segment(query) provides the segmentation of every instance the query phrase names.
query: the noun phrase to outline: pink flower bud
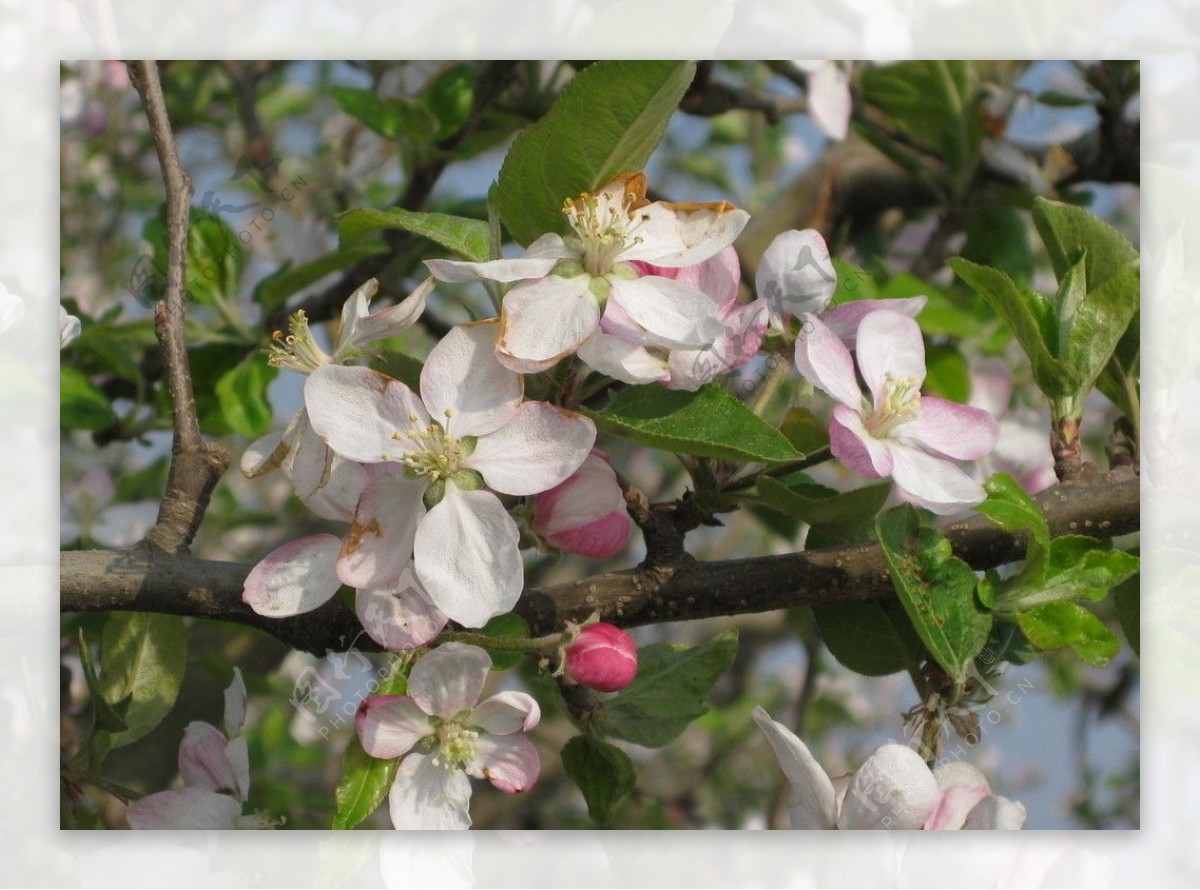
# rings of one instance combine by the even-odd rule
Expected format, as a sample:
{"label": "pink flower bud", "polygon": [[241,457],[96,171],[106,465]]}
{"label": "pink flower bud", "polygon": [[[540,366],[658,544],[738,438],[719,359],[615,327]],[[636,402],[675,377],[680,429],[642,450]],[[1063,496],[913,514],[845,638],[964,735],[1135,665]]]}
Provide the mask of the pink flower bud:
{"label": "pink flower bud", "polygon": [[613,625],[606,623],[596,623],[584,627],[576,640],[565,648],[566,675],[579,684],[601,692],[613,692],[624,688],[632,682],[637,672],[638,658],[636,645],[629,634]]}
{"label": "pink flower bud", "polygon": [[556,547],[593,558],[605,558],[617,554],[625,547],[631,524],[615,473],[602,452],[593,449],[581,466],[570,476],[556,487],[536,496],[533,511],[533,528]]}

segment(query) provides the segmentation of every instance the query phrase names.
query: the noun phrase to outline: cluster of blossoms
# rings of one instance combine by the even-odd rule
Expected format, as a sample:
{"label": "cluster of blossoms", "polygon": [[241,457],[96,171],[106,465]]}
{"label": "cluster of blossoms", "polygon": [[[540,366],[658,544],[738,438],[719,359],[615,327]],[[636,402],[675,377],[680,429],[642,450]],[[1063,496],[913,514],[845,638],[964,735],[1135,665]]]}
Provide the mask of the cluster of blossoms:
{"label": "cluster of blossoms", "polygon": [[[622,552],[631,529],[622,488],[588,417],[524,395],[524,375],[544,371],[574,354],[594,372],[627,383],[693,390],[752,361],[764,349],[792,348],[799,373],[835,400],[829,422],[831,452],[852,471],[869,478],[891,476],[902,494],[937,512],[953,512],[982,500],[983,490],[954,462],[980,458],[996,443],[996,422],[987,411],[920,394],[925,375],[924,342],[915,320],[925,298],[831,304],[838,279],[824,242],[814,230],[785,232],[769,246],[757,271],[755,300],[740,300],[741,267],[732,245],[749,216],[728,203],[680,204],[647,200],[644,174],[626,174],[563,205],[570,235],[546,234],[517,258],[478,262],[428,260],[430,275],[406,300],[372,314],[368,307],[377,283],[365,283],[346,303],[332,351],[321,348],[300,311],[272,348],[271,364],[306,375],[303,406],[284,429],[251,445],[241,463],[248,477],[280,469],[314,514],[347,524],[344,535],[318,534],[287,543],[263,559],[246,580],[243,599],[260,614],[283,618],[320,607],[343,585],[354,588],[357,612],[367,633],[385,649],[409,649],[432,643],[449,621],[473,629],[514,608],[524,586],[521,546],[536,542],[599,559]],[[390,797],[396,827],[466,827],[470,776],[487,778],[504,791],[521,791],[538,777],[537,753],[519,734],[538,722],[537,702],[522,693],[502,693],[475,707],[491,664],[485,652],[448,642],[416,662],[406,696],[368,698],[356,724],[365,750],[376,757],[404,758]],[[433,347],[414,389],[365,365],[384,341],[418,321],[435,282],[491,281],[507,287],[498,318],[457,326]],[[573,630],[560,656],[566,679],[609,693],[630,684],[637,671],[637,652],[628,635],[609,624]],[[512,509],[527,499],[528,507],[521,528]]]}

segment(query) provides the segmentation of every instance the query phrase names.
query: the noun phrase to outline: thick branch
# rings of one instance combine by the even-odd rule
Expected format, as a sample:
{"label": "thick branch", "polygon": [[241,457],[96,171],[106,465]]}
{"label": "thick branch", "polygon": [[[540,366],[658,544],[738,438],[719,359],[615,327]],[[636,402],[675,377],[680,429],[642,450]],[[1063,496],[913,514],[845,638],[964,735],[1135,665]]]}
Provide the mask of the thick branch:
{"label": "thick branch", "polygon": [[[651,568],[608,573],[549,588],[526,590],[516,608],[537,635],[560,630],[566,621],[580,621],[597,611],[603,620],[625,627],[661,622],[765,612],[792,606],[886,598],[894,594],[880,548],[870,543],[777,556],[697,563],[666,575]],[[327,649],[372,648],[352,610],[336,597],[316,612],[284,620],[262,618],[241,602],[242,584],[251,566],[145,553],[92,551],[63,553],[61,573],[61,609],[68,612],[118,610],[157,611],[230,621],[263,629],[296,648],[323,654]],[[1139,478],[1124,467],[1090,484],[1059,484],[1038,496],[1053,534],[1083,534],[1109,538],[1139,529]],[[1005,532],[981,514],[943,529],[956,553],[977,569],[991,568],[1024,557],[1025,537]]]}
{"label": "thick branch", "polygon": [[155,61],[139,61],[130,64],[131,79],[143,101],[165,185],[168,263],[164,299],[155,306],[155,328],[164,362],[173,410],[173,432],[172,455],[167,485],[155,525],[143,543],[167,554],[186,552],[196,532],[214,487],[230,461],[227,452],[218,445],[203,442],[194,399],[185,335],[185,287],[190,203],[194,189],[190,178],[182,168],[168,116]]}

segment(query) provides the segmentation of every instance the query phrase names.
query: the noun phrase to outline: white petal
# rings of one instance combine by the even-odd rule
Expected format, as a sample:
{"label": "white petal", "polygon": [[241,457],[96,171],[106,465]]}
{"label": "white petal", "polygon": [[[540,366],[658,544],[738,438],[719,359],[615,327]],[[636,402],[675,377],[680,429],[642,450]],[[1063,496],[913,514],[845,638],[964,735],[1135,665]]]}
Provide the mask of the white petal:
{"label": "white petal", "polygon": [[244,787],[226,755],[227,737],[216,728],[205,722],[193,721],[185,728],[178,754],[178,765],[180,774],[187,786],[216,791],[234,792],[241,799],[240,790]]}
{"label": "white petal", "polygon": [[877,749],[856,774],[847,792],[838,821],[840,829],[921,829],[940,796],[937,784],[926,764],[916,752],[902,745],[888,744]]}
{"label": "white petal", "polygon": [[481,473],[488,485],[496,491],[513,495],[529,495],[548,490],[563,481],[580,466],[591,450],[596,436],[595,424],[588,418],[543,402],[525,402],[509,422],[495,432],[479,438],[475,450],[462,464]]}
{"label": "white petal", "polygon": [[579,275],[571,278],[552,276],[513,288],[504,297],[501,320],[501,333],[497,348],[502,354],[548,367],[575,350],[598,327],[600,315],[599,302],[589,288],[590,275]]}
{"label": "white petal", "polygon": [[246,712],[247,690],[240,670],[236,665],[233,669],[234,678],[229,687],[224,690],[224,717],[223,721],[227,736],[231,737],[240,736],[245,719]]}
{"label": "white petal", "polygon": [[612,278],[609,299],[615,301],[633,321],[655,336],[657,345],[685,348],[706,347],[722,334],[723,327],[717,317],[717,307],[703,292],[674,280],[657,276],[647,276],[635,279]]}
{"label": "white petal", "polygon": [[422,371],[420,381],[422,399],[431,417],[455,437],[484,435],[497,429],[512,416],[521,400],[523,387],[520,375],[499,364],[495,356],[495,343],[500,323],[492,321],[454,327],[431,351]]}
{"label": "white petal", "polygon": [[666,382],[671,376],[665,360],[650,353],[641,343],[633,342],[598,329],[578,348],[577,356],[589,366],[600,373],[631,384],[644,384],[656,382]]}
{"label": "white petal", "polygon": [[429,417],[419,398],[404,384],[368,368],[325,365],[310,375],[305,386],[305,400],[313,429],[337,454],[354,461],[369,463],[401,459],[408,447],[402,433],[412,428],[426,429],[429,424]]}
{"label": "white petal", "polygon": [[346,349],[354,343],[357,327],[361,319],[366,318],[369,313],[369,302],[378,290],[378,280],[372,278],[357,288],[343,305],[338,333],[333,352],[334,360],[337,362]]}
{"label": "white petal", "polygon": [[225,748],[225,757],[231,768],[235,779],[235,795],[240,801],[245,802],[249,796],[250,784],[248,743],[245,737],[239,735],[229,740]]}
{"label": "white petal", "polygon": [[763,708],[756,707],[752,716],[773,749],[777,760],[791,787],[789,813],[792,829],[829,829],[835,827],[837,812],[833,785],[828,775],[815,759],[806,745],[781,723],[773,720]]}
{"label": "white petal", "polygon": [[362,747],[367,754],[378,759],[394,759],[408,753],[417,742],[434,732],[428,715],[410,696],[376,695],[365,699],[359,707],[355,717],[355,728]]}
{"label": "white petal", "polygon": [[521,735],[498,736],[483,734],[476,740],[476,759],[468,765],[467,772],[474,777],[487,779],[497,788],[508,793],[518,793],[526,790],[535,784],[540,773],[540,759],[536,747],[527,739]]}
{"label": "white petal", "polygon": [[428,260],[424,262],[434,278],[450,283],[463,283],[484,280],[504,282],[541,278],[548,275],[560,259],[574,258],[576,254],[567,247],[558,234],[546,234],[531,244],[525,255],[515,259],[505,259],[476,263],[447,260]]}
{"label": "white petal", "polygon": [[851,114],[851,95],[847,75],[836,62],[828,62],[817,67],[808,74],[808,111],[817,127],[831,139],[839,141],[845,139]]}
{"label": "white petal", "polygon": [[[60,304],[60,350],[64,348],[77,338],[81,332],[81,324],[80,319],[70,314]],[[17,311],[13,322],[23,314],[23,302],[22,308]]]}
{"label": "white petal", "polygon": [[866,429],[860,413],[845,405],[834,405],[829,424],[830,447],[832,454],[850,470],[866,478],[881,478],[891,475],[893,468],[893,443],[875,438]]}
{"label": "white petal", "polygon": [[619,256],[622,261],[639,260],[666,267],[690,266],[705,261],[733,243],[749,220],[749,213],[725,202],[705,203],[680,203],[656,202],[634,211],[640,220],[636,232],[637,242],[629,245]]}
{"label": "white petal", "polygon": [[341,541],[333,535],[321,534],[296,540],[284,545],[271,553],[252,569],[245,581],[242,599],[258,614],[276,618],[287,617],[311,611],[328,601],[337,591],[340,585],[335,569],[337,555],[341,547]]}
{"label": "white petal", "polygon": [[423,830],[467,830],[470,826],[469,804],[471,793],[470,781],[463,771],[449,770],[434,764],[430,756],[413,753],[406,756],[398,771],[389,795],[389,810],[394,829]]}
{"label": "white petal", "polygon": [[441,645],[420,659],[411,670],[408,686],[408,693],[426,713],[444,718],[452,718],[460,712],[474,707],[482,692],[492,665],[490,656],[481,648],[463,643],[451,642]]}
{"label": "white petal", "polygon": [[474,708],[471,717],[471,724],[495,735],[506,735],[531,729],[536,726],[540,718],[540,707],[533,697],[523,692],[507,690],[490,697]]}
{"label": "white petal", "polygon": [[162,829],[234,829],[243,805],[232,797],[200,788],[182,788],[149,795],[131,804],[127,812],[127,817],[130,827],[137,830]]}
{"label": "white petal", "polygon": [[937,806],[928,817],[924,826],[926,830],[958,830],[964,827],[967,816],[978,803],[991,795],[990,787],[982,772],[972,765],[962,761],[955,761],[935,767],[933,774],[941,793]]}
{"label": "white petal", "polygon": [[390,587],[358,589],[356,597],[356,613],[369,636],[385,649],[392,650],[412,649],[425,644],[434,638],[446,625],[448,619],[434,605],[417,580],[412,568],[408,566],[401,573],[396,583]]}
{"label": "white petal", "polygon": [[770,308],[773,322],[779,325],[784,319],[809,313],[819,314],[827,308],[836,288],[837,279],[825,241],[815,229],[785,231],[777,236],[763,253],[756,275],[756,290],[759,298],[765,300]]}
{"label": "white petal", "polygon": [[240,469],[247,478],[255,478],[265,474],[279,467],[290,449],[290,445],[284,444],[284,431],[275,431],[257,440],[247,447],[240,460]]}
{"label": "white petal", "polygon": [[284,443],[290,448],[283,460],[283,470],[292,483],[298,497],[304,498],[316,492],[328,482],[334,454],[312,428],[308,410],[300,410],[284,432]]}
{"label": "white petal", "polygon": [[402,475],[390,475],[375,480],[363,491],[350,528],[344,538],[337,562],[337,574],[342,583],[355,588],[390,586],[412,560],[413,542],[419,520],[426,512],[422,499],[428,480],[406,478]]}
{"label": "white petal", "polygon": [[795,344],[795,362],[800,373],[815,386],[845,405],[858,412],[862,406],[862,394],[854,372],[854,362],[849,350],[836,335],[815,315],[806,313]]}
{"label": "white petal", "polygon": [[407,297],[402,301],[358,320],[348,345],[358,347],[379,340],[395,336],[412,326],[424,311],[428,296],[433,290],[434,282],[433,278],[427,278]]}
{"label": "white petal", "polygon": [[369,468],[399,466],[390,464],[362,465],[330,453],[332,457],[326,483],[309,495],[301,497],[306,507],[316,515],[326,519],[348,522],[352,520],[356,507],[364,489],[373,477]]}
{"label": "white petal", "polygon": [[523,565],[520,554],[518,527],[493,493],[483,490],[463,492],[451,483],[447,485],[444,498],[428,512],[418,526],[414,547],[416,573],[434,603],[451,619],[467,627],[481,627],[492,617],[510,611],[519,599],[524,584]]}
{"label": "white petal", "polygon": [[924,344],[919,326],[911,317],[891,310],[881,310],[868,314],[859,324],[855,351],[860,371],[878,405],[888,377],[896,380],[912,380],[918,388],[924,380],[926,372]]}
{"label": "white petal", "polygon": [[971,811],[962,827],[965,830],[1020,830],[1026,821],[1026,810],[1023,804],[997,795],[991,795],[977,804]]}
{"label": "white petal", "polygon": [[889,451],[892,457],[892,476],[897,486],[933,512],[944,515],[954,514],[982,501],[987,496],[978,483],[971,479],[960,467],[948,460],[930,455],[898,444],[889,444]]}
{"label": "white petal", "polygon": [[897,427],[891,432],[891,437],[915,445],[923,450],[958,460],[975,460],[991,452],[999,437],[999,426],[995,418],[987,411],[933,396],[924,396],[919,399],[919,414],[915,419]]}

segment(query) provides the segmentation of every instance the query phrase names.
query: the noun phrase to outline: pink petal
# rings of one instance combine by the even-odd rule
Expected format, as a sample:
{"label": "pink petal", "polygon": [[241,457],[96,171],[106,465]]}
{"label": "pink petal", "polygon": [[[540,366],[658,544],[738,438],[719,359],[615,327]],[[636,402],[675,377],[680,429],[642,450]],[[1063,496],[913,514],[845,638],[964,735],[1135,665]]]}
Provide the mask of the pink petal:
{"label": "pink petal", "polygon": [[837,812],[833,785],[827,773],[817,762],[806,745],[784,725],[772,719],[762,707],[755,707],[753,718],[770,744],[780,767],[791,786],[789,809],[791,827],[796,830],[829,829],[835,827]]}
{"label": "pink petal", "polygon": [[674,279],[705,293],[720,309],[736,301],[741,279],[741,271],[737,253],[731,244],[703,262],[683,267],[665,267],[643,262],[631,263],[640,276],[653,275]]}
{"label": "pink petal", "polygon": [[454,327],[430,352],[420,376],[421,395],[432,419],[443,426],[448,433],[456,437],[484,435],[498,429],[512,416],[521,400],[523,387],[520,375],[499,364],[495,355],[495,344],[500,322],[490,321]]}
{"label": "pink petal", "polygon": [[470,826],[469,804],[471,793],[471,784],[466,774],[459,770],[449,770],[438,764],[434,764],[432,756],[410,753],[401,764],[389,794],[389,811],[394,828],[400,830],[467,830]]}
{"label": "pink petal", "polygon": [[185,729],[178,755],[179,772],[186,785],[216,792],[221,791],[230,792],[242,799],[246,789],[240,786],[238,778],[226,755],[228,740],[225,735],[208,723],[193,720]]}
{"label": "pink petal", "polygon": [[976,767],[961,761],[957,761],[936,767],[933,774],[941,793],[938,804],[926,820],[924,830],[957,830],[962,828],[968,815],[977,804],[991,794],[987,780]]}
{"label": "pink petal", "polygon": [[345,458],[362,463],[375,463],[388,460],[400,460],[411,447],[403,436],[409,429],[427,429],[431,420],[420,399],[404,384],[368,368],[325,365],[310,375],[305,386],[305,401],[313,429],[332,449]]}
{"label": "pink petal", "polygon": [[887,309],[871,312],[859,324],[855,352],[859,368],[877,405],[879,404],[887,379],[900,380],[912,380],[918,388],[924,380],[926,371],[924,344],[919,326],[912,318],[901,313]]}
{"label": "pink petal", "polygon": [[668,278],[650,276],[634,279],[611,278],[609,300],[616,302],[633,321],[654,336],[653,344],[683,348],[696,348],[708,345],[722,333],[722,327],[717,317],[718,308],[703,292]]}
{"label": "pink petal", "polygon": [[362,588],[358,590],[355,601],[357,615],[368,635],[383,648],[390,650],[412,649],[425,644],[437,636],[447,623],[447,618],[435,606],[421,587],[410,565],[404,569],[395,584],[386,588]]}
{"label": "pink petal", "polygon": [[919,401],[919,414],[915,419],[895,428],[891,434],[892,438],[925,450],[958,460],[975,460],[991,452],[999,439],[999,426],[995,418],[987,411],[932,396],[922,396]]}
{"label": "pink petal", "polygon": [[623,551],[627,543],[631,527],[631,520],[625,508],[613,511],[588,524],[556,533],[548,536],[550,543],[561,549],[594,559],[603,559],[611,557]]}
{"label": "pink petal", "polygon": [[849,348],[853,348],[856,341],[858,328],[863,318],[875,311],[886,309],[914,317],[923,309],[927,302],[927,297],[923,296],[882,300],[857,300],[832,307],[820,316],[824,322]]}
{"label": "pink petal", "polygon": [[591,276],[581,274],[570,279],[552,275],[515,287],[505,295],[502,308],[500,337],[496,348],[502,355],[531,362],[542,367],[548,367],[576,350],[583,341],[595,331],[599,323],[600,307],[596,297],[589,288]]}
{"label": "pink petal", "polygon": [[844,405],[837,405],[833,409],[829,424],[830,446],[832,454],[849,469],[866,478],[880,478],[890,475],[893,469],[892,449],[889,444],[874,437],[867,431],[858,412]]}
{"label": "pink petal", "polygon": [[638,209],[637,242],[628,245],[618,258],[623,261],[641,261],[664,267],[686,267],[705,261],[733,243],[749,220],[749,214],[724,202],[697,204],[655,202]]}
{"label": "pink petal", "polygon": [[541,402],[526,402],[504,426],[490,434],[479,438],[474,451],[461,465],[479,471],[491,489],[510,495],[530,495],[550,489],[564,480],[580,466],[594,444],[596,433],[594,423],[584,416]]}
{"label": "pink petal", "polygon": [[229,796],[200,788],[183,788],[149,795],[131,804],[127,812],[127,817],[130,827],[135,830],[170,829],[235,829],[243,804]]}
{"label": "pink petal", "polygon": [[467,773],[476,778],[486,778],[497,788],[504,792],[515,793],[523,792],[535,784],[540,772],[540,758],[534,745],[523,736],[518,735],[500,736],[481,734],[476,741],[476,758],[467,768]]}
{"label": "pink petal", "polygon": [[926,764],[916,752],[902,745],[888,744],[877,749],[855,775],[847,792],[838,821],[840,829],[920,829],[938,801],[940,794],[936,781]]}
{"label": "pink petal", "polygon": [[938,514],[947,515],[959,512],[982,501],[986,495],[982,488],[960,468],[949,460],[927,454],[894,442],[889,449],[893,460],[892,475],[897,486],[928,509]]}
{"label": "pink petal", "polygon": [[524,584],[523,565],[519,548],[519,528],[492,491],[482,490],[463,492],[452,483],[447,485],[445,495],[419,523],[414,544],[414,563],[417,576],[433,602],[451,619],[466,627],[481,627],[492,617],[511,610],[519,598]]}
{"label": "pink petal", "polygon": [[522,692],[509,690],[498,693],[482,702],[473,710],[470,720],[470,724],[494,735],[508,735],[534,728],[540,720],[540,708],[534,697]]}
{"label": "pink petal", "polygon": [[378,478],[368,485],[361,497],[349,530],[346,534],[337,561],[337,574],[342,583],[355,588],[384,587],[391,585],[412,559],[413,543],[419,522],[426,512],[422,499],[428,479],[408,479],[403,474]]}
{"label": "pink petal", "polygon": [[245,581],[242,599],[258,614],[270,617],[287,617],[311,611],[328,601],[341,586],[335,568],[338,552],[341,548],[341,541],[332,535],[322,534],[299,539],[288,543],[269,554],[251,570]]}
{"label": "pink petal", "polygon": [[463,643],[449,642],[438,647],[418,661],[410,673],[408,691],[413,700],[425,713],[447,719],[454,717],[460,712],[474,707],[480,698],[492,664],[490,657],[483,649]]}
{"label": "pink petal", "polygon": [[380,759],[394,759],[407,753],[417,742],[433,733],[428,714],[409,696],[376,695],[367,697],[358,708],[355,719],[355,728],[364,751],[371,756]]}
{"label": "pink petal", "polygon": [[800,374],[815,386],[843,404],[857,411],[861,408],[863,400],[862,393],[855,375],[854,362],[848,349],[836,335],[814,314],[806,314],[795,344],[795,361]]}

